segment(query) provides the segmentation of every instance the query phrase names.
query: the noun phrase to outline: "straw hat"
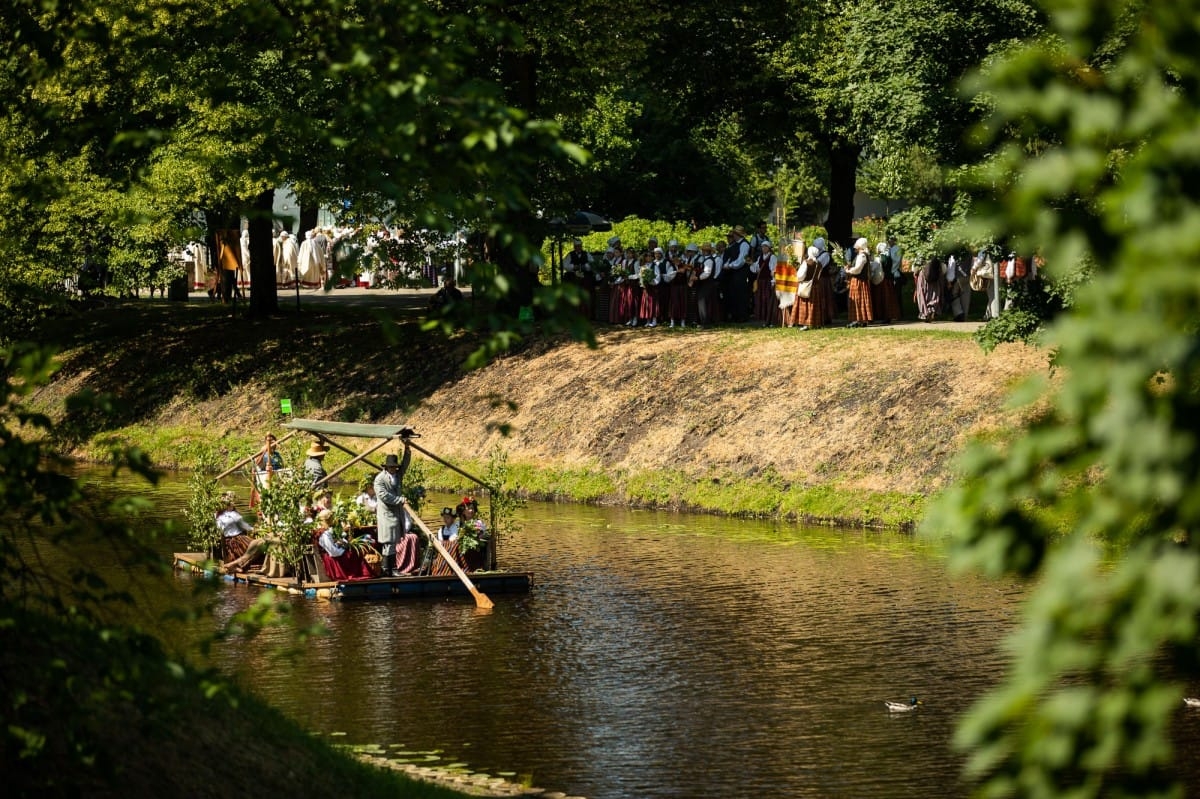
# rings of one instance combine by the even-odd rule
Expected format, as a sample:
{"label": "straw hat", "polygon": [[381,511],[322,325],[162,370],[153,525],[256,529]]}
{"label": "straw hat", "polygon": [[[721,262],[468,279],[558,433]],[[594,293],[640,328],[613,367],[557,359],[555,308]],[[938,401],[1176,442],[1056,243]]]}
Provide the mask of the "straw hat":
{"label": "straw hat", "polygon": [[319,441],[312,443],[306,452],[306,457],[319,457],[323,456],[327,453],[329,448],[320,442]]}

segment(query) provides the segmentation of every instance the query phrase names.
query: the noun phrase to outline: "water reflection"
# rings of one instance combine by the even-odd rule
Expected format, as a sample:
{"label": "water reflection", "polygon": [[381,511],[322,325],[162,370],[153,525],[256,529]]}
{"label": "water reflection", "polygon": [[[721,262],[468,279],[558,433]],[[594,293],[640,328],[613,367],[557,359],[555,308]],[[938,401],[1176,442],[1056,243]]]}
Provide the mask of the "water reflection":
{"label": "water reflection", "polygon": [[[469,599],[374,602],[292,601],[297,623],[323,622],[330,632],[289,660],[275,653],[291,639],[288,630],[269,631],[252,644],[234,643],[215,648],[213,660],[315,732],[346,732],[345,740],[440,752],[478,769],[529,775],[536,785],[591,797],[898,797],[967,794],[958,777],[962,760],[948,749],[955,720],[1004,670],[998,643],[1010,628],[1023,590],[1020,585],[946,576],[941,553],[904,535],[815,529],[626,510],[531,504],[522,514],[524,529],[504,542],[500,565],[534,572],[536,585],[528,596],[496,597],[496,610],[481,614]],[[225,616],[257,599],[257,590],[229,585],[219,596],[218,616]],[[914,695],[927,703],[918,713],[890,716],[882,702]],[[183,498],[183,482],[169,481],[156,492],[166,513]]]}

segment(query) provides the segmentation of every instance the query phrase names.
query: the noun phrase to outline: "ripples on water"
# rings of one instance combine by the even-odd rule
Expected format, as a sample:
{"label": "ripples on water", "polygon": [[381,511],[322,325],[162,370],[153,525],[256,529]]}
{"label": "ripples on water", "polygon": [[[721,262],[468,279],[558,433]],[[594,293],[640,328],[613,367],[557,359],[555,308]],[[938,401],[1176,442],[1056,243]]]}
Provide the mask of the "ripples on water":
{"label": "ripples on water", "polygon": [[[218,647],[213,659],[313,731],[347,733],[345,741],[435,751],[483,770],[527,775],[539,786],[600,799],[624,797],[699,799],[706,797],[912,797],[967,795],[958,778],[962,760],[948,748],[955,719],[997,680],[1005,667],[998,643],[1010,628],[1022,590],[1015,584],[946,576],[941,553],[904,535],[810,529],[660,513],[533,504],[523,512],[524,530],[503,543],[501,567],[534,572],[536,585],[529,596],[497,597],[493,613],[479,613],[469,599],[377,602],[293,601],[297,622],[327,624],[331,635],[307,643],[300,657],[288,660],[273,653],[291,634],[273,630],[256,642]],[[220,594],[219,617],[256,599],[257,590],[231,586]],[[882,701],[907,699],[912,694],[926,701],[919,712],[890,716]],[[173,483],[159,494],[182,491]]]}

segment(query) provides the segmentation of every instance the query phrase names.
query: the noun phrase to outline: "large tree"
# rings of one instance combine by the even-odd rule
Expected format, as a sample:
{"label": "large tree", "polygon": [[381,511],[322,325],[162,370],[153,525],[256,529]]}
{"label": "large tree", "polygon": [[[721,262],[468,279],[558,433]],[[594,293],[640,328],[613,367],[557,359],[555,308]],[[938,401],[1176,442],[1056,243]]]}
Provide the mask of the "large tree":
{"label": "large tree", "polygon": [[1040,29],[1040,15],[1034,3],[1021,0],[894,0],[835,3],[824,0],[798,0],[793,4],[792,36],[777,55],[774,79],[784,86],[784,102],[793,122],[798,152],[783,151],[784,158],[804,160],[819,156],[827,172],[828,210],[825,225],[833,241],[850,243],[858,170],[864,159],[890,158],[902,165],[910,148],[919,147],[940,163],[959,164],[966,158],[961,148],[964,132],[979,118],[973,98],[959,94],[958,79],[1001,49]]}

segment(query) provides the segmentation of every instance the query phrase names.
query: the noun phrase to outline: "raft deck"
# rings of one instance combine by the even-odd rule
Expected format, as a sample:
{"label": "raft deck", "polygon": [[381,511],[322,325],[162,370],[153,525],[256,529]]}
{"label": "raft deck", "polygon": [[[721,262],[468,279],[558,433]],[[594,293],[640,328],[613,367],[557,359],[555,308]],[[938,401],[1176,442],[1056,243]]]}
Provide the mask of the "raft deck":
{"label": "raft deck", "polygon": [[[228,581],[287,591],[294,594],[332,599],[371,599],[464,596],[470,596],[468,589],[456,576],[417,576],[383,577],[364,580],[315,582],[298,583],[293,577],[273,578],[253,572],[226,572],[204,568],[209,556],[205,553],[186,552],[173,554],[174,567],[178,570],[213,576],[220,575]],[[487,594],[519,594],[528,593],[532,584],[532,574],[522,572],[470,572],[470,578],[478,590]]]}

